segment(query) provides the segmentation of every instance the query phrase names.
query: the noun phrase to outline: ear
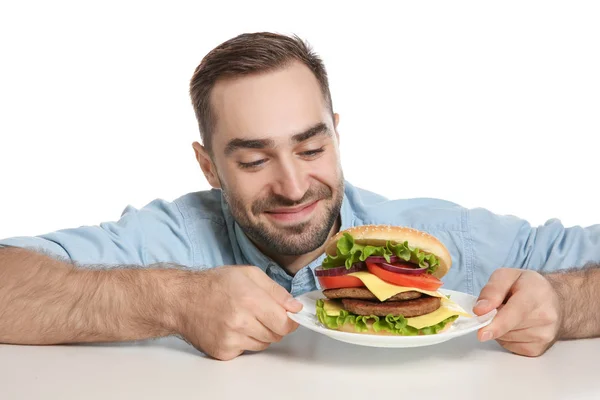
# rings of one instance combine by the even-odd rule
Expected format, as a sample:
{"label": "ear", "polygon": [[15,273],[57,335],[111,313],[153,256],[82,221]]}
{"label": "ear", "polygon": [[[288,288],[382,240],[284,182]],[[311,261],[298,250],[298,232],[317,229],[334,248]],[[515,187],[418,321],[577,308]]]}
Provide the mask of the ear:
{"label": "ear", "polygon": [[337,128],[339,124],[339,119],[340,117],[338,113],[334,113],[333,118],[334,116],[334,130],[338,141],[339,143],[339,134]]}
{"label": "ear", "polygon": [[197,161],[205,176],[209,184],[214,188],[221,188],[221,186],[215,166],[210,155],[204,146],[197,142],[193,142],[192,146],[194,150]]}

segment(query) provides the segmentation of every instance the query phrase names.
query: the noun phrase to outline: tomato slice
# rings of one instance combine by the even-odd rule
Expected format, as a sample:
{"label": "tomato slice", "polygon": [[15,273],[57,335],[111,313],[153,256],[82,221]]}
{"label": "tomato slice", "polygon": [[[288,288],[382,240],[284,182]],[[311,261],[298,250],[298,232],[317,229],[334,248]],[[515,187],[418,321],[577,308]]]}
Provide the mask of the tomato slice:
{"label": "tomato slice", "polygon": [[339,276],[321,276],[317,277],[320,284],[323,289],[345,288],[356,287],[361,287],[365,286],[363,282],[358,278],[353,276],[344,275]]}
{"label": "tomato slice", "polygon": [[437,278],[429,274],[412,275],[410,274],[397,273],[386,270],[374,263],[366,262],[367,268],[372,274],[377,276],[381,279],[389,283],[401,286],[410,287],[431,291],[435,291],[443,285],[443,282]]}

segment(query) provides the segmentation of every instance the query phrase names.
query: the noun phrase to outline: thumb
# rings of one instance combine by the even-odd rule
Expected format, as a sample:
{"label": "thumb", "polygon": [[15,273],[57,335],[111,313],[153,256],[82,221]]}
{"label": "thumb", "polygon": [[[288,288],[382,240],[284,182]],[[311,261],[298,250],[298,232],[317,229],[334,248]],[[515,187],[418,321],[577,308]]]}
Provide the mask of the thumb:
{"label": "thumb", "polygon": [[500,307],[508,296],[513,285],[518,280],[522,273],[519,269],[503,268],[495,271],[491,276],[487,284],[485,285],[480,294],[478,300],[473,309],[473,312],[477,315],[482,315]]}
{"label": "thumb", "polygon": [[301,311],[303,307],[302,303],[293,297],[281,286],[275,282],[271,280],[270,287],[266,290],[272,297],[288,311],[294,313]]}
{"label": "thumb", "polygon": [[296,299],[280,285],[270,278],[264,273],[261,271],[252,277],[256,284],[264,290],[279,304],[288,311],[295,313],[300,311],[303,307],[302,303]]}
{"label": "thumb", "polygon": [[303,304],[299,301],[290,295],[288,299],[286,301],[284,307],[287,311],[294,313],[300,312],[303,308]]}

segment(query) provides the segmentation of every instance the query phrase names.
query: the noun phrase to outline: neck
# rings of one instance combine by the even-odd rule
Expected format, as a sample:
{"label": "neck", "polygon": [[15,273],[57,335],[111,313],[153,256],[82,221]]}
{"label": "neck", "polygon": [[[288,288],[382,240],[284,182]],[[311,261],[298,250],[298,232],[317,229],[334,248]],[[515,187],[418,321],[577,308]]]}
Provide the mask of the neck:
{"label": "neck", "polygon": [[340,228],[340,217],[338,217],[334,225],[330,231],[324,243],[318,248],[308,253],[297,256],[290,256],[278,254],[273,254],[259,247],[261,251],[275,261],[291,275],[293,276],[301,269],[320,256],[325,250],[325,245],[328,239],[330,238],[338,232]]}

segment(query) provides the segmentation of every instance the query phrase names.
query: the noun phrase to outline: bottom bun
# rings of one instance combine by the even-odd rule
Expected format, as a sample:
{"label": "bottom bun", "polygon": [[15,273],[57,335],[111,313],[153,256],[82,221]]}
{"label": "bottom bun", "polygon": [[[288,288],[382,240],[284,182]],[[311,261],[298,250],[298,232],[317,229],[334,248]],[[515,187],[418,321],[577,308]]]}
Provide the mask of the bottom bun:
{"label": "bottom bun", "polygon": [[[395,334],[385,330],[382,330],[378,332],[374,331],[372,327],[373,322],[368,322],[367,325],[368,331],[359,332],[355,330],[355,326],[349,323],[346,323],[337,329],[334,329],[341,331],[350,333],[365,334],[384,336],[405,336],[401,335]],[[431,335],[436,335],[445,332],[453,325],[454,321],[447,323],[445,327],[440,331]]]}

